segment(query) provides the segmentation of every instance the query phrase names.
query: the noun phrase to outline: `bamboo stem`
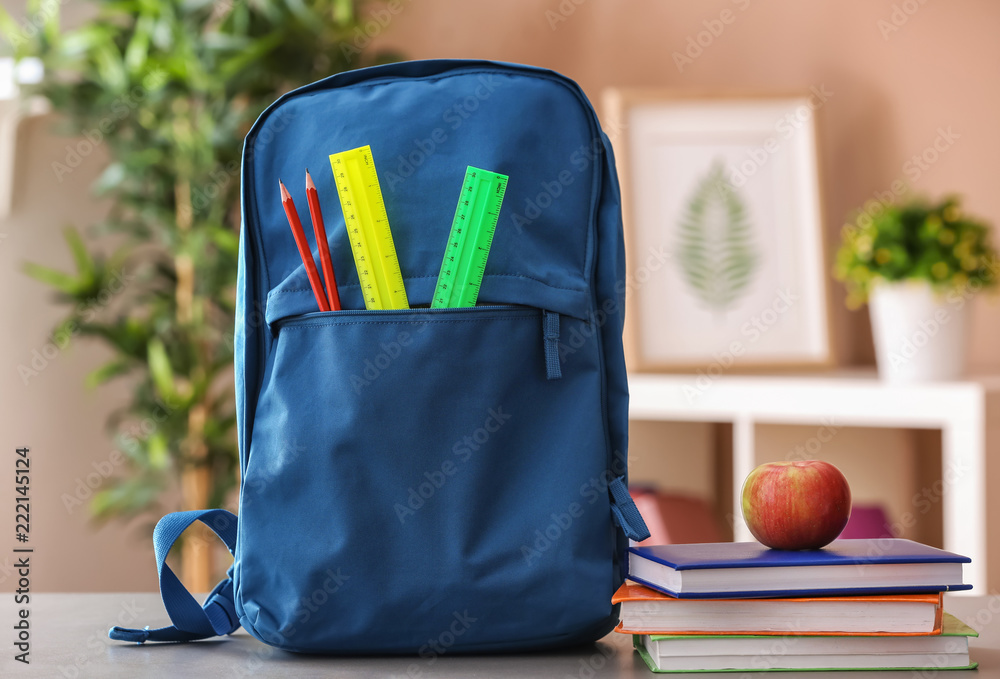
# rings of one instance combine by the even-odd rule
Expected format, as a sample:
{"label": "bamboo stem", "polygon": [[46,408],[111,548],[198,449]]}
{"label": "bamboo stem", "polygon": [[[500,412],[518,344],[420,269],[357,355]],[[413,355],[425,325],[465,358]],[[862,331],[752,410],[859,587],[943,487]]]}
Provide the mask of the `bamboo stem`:
{"label": "bamboo stem", "polygon": [[[190,323],[193,319],[194,277],[194,264],[190,254],[181,253],[175,256],[175,269],[177,277],[176,293],[177,313],[177,320],[182,325]],[[190,231],[193,223],[193,210],[190,185],[187,181],[178,181],[175,185],[175,199],[178,230],[183,234]]]}
{"label": "bamboo stem", "polygon": [[[197,404],[189,412],[187,451],[192,462],[184,471],[182,477],[182,500],[185,511],[207,508],[211,492],[212,482],[212,471],[206,464],[207,448],[203,440],[203,433],[207,414],[204,404]],[[214,538],[209,528],[200,522],[195,522],[189,530],[182,554],[182,580],[191,592],[209,592],[212,587],[213,558]]]}
{"label": "bamboo stem", "polygon": [[[207,415],[205,404],[196,404],[188,413],[188,433],[184,451],[188,464],[182,473],[181,485],[183,509],[188,510],[207,509],[212,485],[212,473],[207,464],[207,448],[203,438]],[[182,580],[192,592],[209,592],[213,586],[211,580],[213,568],[213,540],[211,532],[204,524],[197,522],[189,529],[182,553]],[[181,253],[175,257],[177,318],[178,324],[187,325],[194,320],[193,308],[194,304],[195,273],[193,260],[189,254]],[[183,234],[191,230],[193,223],[193,208],[189,181],[178,180],[175,186],[175,198],[178,230]]]}

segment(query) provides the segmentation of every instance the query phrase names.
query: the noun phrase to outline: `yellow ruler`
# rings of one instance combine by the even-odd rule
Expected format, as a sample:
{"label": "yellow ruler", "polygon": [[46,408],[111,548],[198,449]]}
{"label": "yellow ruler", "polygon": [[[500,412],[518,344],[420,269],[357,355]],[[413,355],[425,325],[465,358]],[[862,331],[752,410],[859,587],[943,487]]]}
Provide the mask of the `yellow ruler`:
{"label": "yellow ruler", "polygon": [[370,146],[365,146],[329,156],[364,299],[366,309],[408,309],[409,305],[384,203]]}

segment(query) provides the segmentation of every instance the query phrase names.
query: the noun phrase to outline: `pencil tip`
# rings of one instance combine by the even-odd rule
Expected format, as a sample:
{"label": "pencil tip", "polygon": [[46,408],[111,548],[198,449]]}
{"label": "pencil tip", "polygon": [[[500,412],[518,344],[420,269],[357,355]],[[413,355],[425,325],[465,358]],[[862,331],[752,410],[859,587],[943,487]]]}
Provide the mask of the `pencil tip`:
{"label": "pencil tip", "polygon": [[315,185],[309,172],[306,168],[306,185],[307,189],[315,189]]}
{"label": "pencil tip", "polygon": [[279,178],[279,184],[281,195],[283,201],[291,197],[288,191],[283,182]]}

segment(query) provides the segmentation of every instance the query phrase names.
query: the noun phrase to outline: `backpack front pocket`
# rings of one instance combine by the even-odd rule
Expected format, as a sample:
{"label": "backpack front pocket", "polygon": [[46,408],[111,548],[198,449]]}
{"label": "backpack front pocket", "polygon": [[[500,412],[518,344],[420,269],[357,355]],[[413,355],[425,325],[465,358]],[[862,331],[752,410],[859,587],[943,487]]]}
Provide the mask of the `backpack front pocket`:
{"label": "backpack front pocket", "polygon": [[241,494],[237,603],[243,625],[267,642],[294,650],[331,652],[481,650],[550,645],[594,638],[595,631],[610,629],[616,538],[607,492],[609,457],[601,383],[603,373],[593,323],[528,307],[477,307],[473,308],[330,312],[285,319],[278,324],[263,378]]}

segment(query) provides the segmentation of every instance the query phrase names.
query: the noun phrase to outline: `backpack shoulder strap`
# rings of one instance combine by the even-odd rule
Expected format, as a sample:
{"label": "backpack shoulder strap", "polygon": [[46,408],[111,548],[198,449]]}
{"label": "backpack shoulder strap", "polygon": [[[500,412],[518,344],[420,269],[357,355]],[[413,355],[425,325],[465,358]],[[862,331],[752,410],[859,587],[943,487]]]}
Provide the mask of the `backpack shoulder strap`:
{"label": "backpack shoulder strap", "polygon": [[199,605],[165,562],[170,549],[186,528],[196,521],[204,523],[224,542],[231,553],[235,550],[237,531],[237,516],[226,510],[213,509],[170,513],[163,517],[156,525],[153,536],[161,596],[166,610],[173,625],[156,629],[132,629],[115,626],[109,630],[109,637],[114,640],[141,643],[148,641],[167,642],[183,642],[230,634],[241,627],[235,609],[231,566],[226,577],[211,592],[203,605]]}

